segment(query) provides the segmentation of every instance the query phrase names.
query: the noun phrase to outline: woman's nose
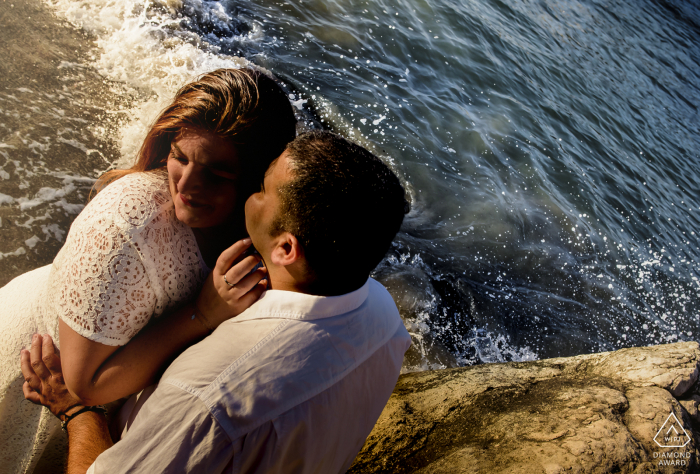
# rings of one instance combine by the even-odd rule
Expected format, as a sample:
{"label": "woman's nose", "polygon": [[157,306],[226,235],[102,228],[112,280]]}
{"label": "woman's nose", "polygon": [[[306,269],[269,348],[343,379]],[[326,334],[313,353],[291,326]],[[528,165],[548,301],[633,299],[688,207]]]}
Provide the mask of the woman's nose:
{"label": "woman's nose", "polygon": [[202,186],[201,171],[197,169],[196,165],[190,162],[183,170],[179,181],[178,182],[178,188],[179,192],[185,194],[198,192]]}

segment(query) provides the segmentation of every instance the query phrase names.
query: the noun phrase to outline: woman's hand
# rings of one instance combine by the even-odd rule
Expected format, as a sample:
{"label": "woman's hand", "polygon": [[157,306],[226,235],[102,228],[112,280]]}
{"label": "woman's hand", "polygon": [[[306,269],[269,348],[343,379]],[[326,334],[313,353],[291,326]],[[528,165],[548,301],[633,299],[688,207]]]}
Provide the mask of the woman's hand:
{"label": "woman's hand", "polygon": [[252,255],[242,258],[243,254],[251,246],[251,240],[247,238],[237,242],[223,252],[218,259],[215,267],[207,279],[196,302],[197,309],[214,328],[224,321],[241,313],[253,304],[267,287],[267,280],[263,280],[267,273],[267,269],[262,267],[250,273],[253,268],[261,261],[260,255]]}

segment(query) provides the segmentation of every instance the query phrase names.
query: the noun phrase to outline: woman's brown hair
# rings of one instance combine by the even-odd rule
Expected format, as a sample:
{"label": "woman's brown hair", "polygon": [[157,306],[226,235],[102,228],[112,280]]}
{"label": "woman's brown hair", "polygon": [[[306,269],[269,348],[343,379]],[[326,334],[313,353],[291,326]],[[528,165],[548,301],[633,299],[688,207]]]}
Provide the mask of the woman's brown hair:
{"label": "woman's brown hair", "polygon": [[247,183],[240,184],[255,187],[259,185],[270,163],[284,151],[286,144],[294,139],[296,132],[296,121],[292,107],[284,91],[270,78],[258,71],[251,69],[218,69],[181,88],[170,105],[164,109],[150,129],[139,151],[136,163],[130,169],[109,171],[100,177],[93,188],[93,195],[112,182],[130,173],[148,171],[165,167],[172,142],[185,129],[204,130],[235,144]]}

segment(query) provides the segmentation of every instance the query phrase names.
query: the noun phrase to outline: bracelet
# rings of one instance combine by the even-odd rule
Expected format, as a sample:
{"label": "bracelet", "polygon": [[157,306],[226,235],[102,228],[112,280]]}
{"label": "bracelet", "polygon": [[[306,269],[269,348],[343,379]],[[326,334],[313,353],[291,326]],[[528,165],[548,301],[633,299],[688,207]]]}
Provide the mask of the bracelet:
{"label": "bracelet", "polygon": [[202,325],[206,328],[209,333],[213,332],[216,328],[211,326],[211,325],[209,321],[199,309],[196,304],[193,304],[195,310],[191,317],[191,320],[198,319]]}
{"label": "bracelet", "polygon": [[101,405],[95,406],[86,406],[80,409],[71,415],[67,416],[64,421],[61,422],[61,427],[63,431],[67,433],[67,426],[69,422],[74,418],[83,413],[88,412],[98,412],[104,415],[107,411],[105,407]]}
{"label": "bracelet", "polygon": [[65,410],[56,414],[55,416],[58,417],[62,422],[62,417],[66,416],[66,413],[74,408],[81,406],[84,406],[80,403],[77,403],[69,407]]}

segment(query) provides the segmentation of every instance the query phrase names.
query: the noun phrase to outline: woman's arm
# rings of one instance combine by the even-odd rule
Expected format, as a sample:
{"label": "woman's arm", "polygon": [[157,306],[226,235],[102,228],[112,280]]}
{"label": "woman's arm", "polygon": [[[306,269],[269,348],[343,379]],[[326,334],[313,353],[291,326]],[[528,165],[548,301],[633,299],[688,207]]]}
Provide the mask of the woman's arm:
{"label": "woman's arm", "polygon": [[[87,405],[96,405],[110,402],[137,392],[154,382],[161,369],[184,349],[204,337],[222,322],[241,313],[257,300],[266,287],[266,280],[261,281],[267,272],[264,267],[249,273],[261,259],[257,256],[241,257],[250,244],[249,238],[238,242],[221,254],[214,269],[207,279],[197,300],[170,314],[162,316],[142,330],[124,346],[110,346],[92,341],[77,333],[60,319],[59,324],[63,373],[69,391]],[[235,286],[229,287],[223,280],[224,275]]]}

